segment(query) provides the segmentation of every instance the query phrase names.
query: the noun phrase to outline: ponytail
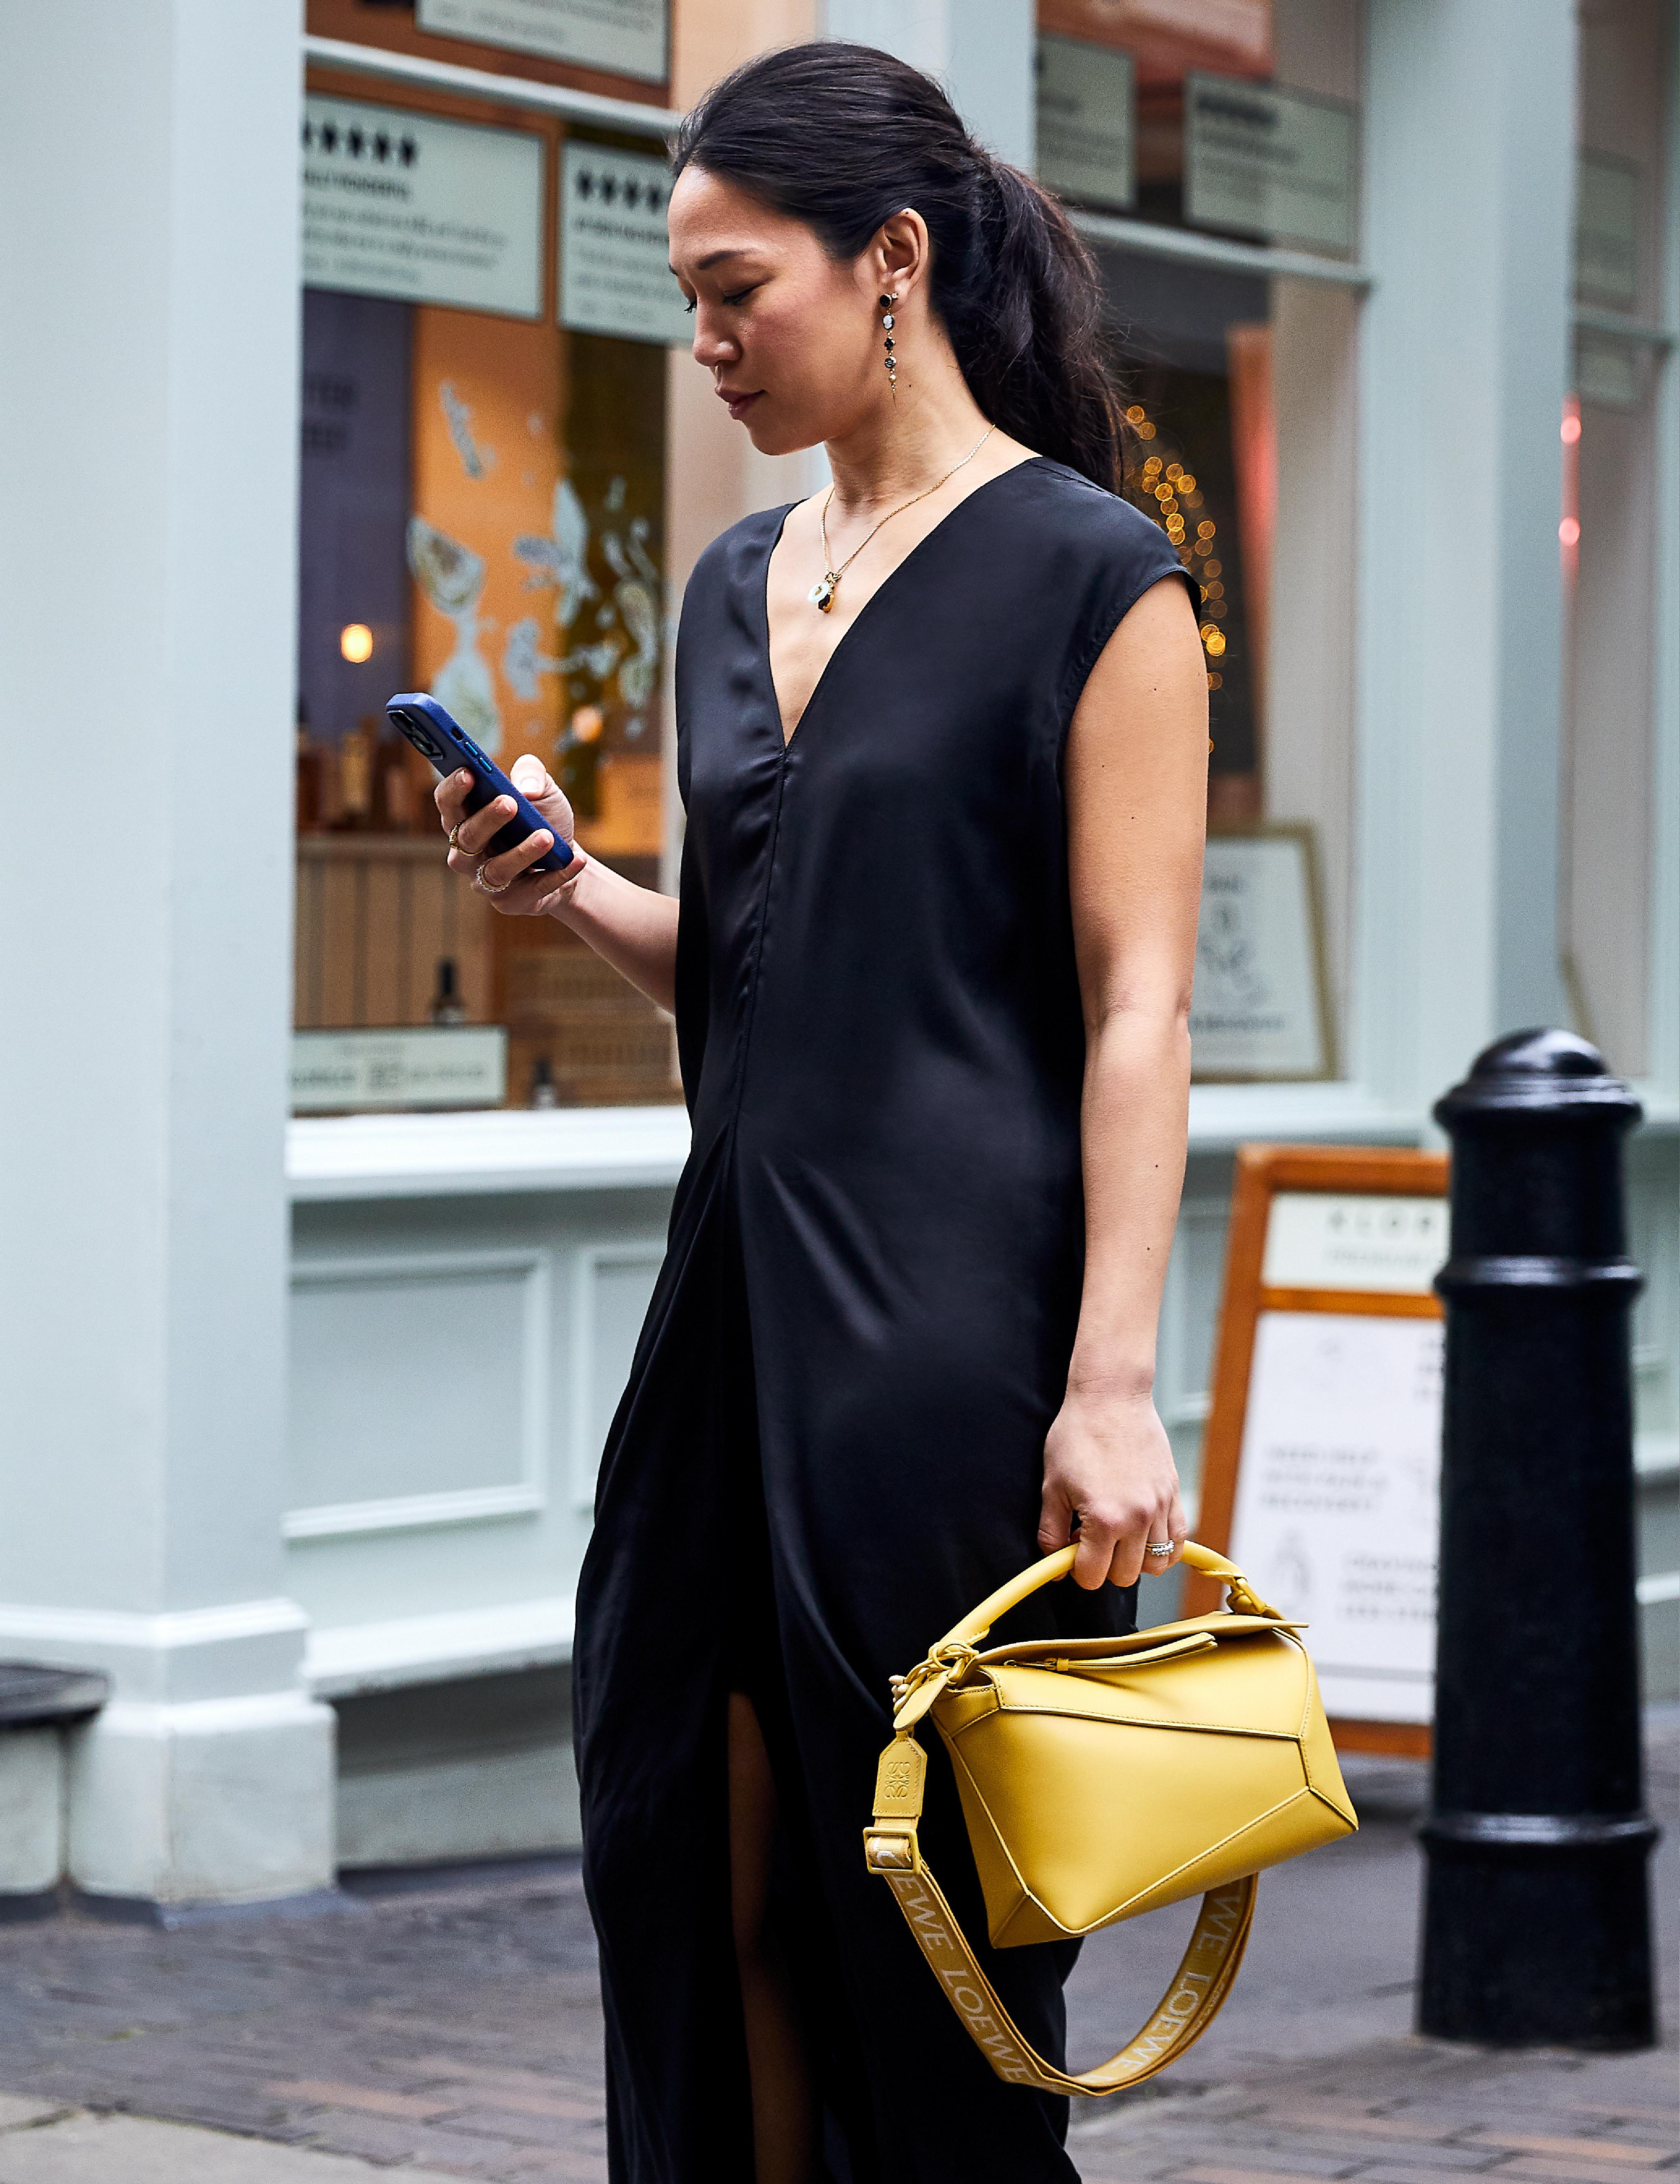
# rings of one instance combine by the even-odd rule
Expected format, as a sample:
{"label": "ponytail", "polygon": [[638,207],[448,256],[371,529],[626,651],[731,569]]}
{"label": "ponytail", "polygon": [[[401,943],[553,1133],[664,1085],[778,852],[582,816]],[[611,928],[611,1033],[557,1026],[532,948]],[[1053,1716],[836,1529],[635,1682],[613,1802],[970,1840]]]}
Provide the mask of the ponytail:
{"label": "ponytail", "polygon": [[1029,176],[993,156],[971,137],[943,90],[932,79],[887,53],[864,46],[824,40],[782,49],[749,61],[714,86],[681,122],[673,150],[676,172],[693,163],[812,228],[835,260],[855,259],[889,218],[909,207],[922,216],[932,245],[929,296],[976,401],[989,423],[1115,493],[1124,481],[1124,411],[1101,350],[1101,283],[1094,262],[1059,204]]}

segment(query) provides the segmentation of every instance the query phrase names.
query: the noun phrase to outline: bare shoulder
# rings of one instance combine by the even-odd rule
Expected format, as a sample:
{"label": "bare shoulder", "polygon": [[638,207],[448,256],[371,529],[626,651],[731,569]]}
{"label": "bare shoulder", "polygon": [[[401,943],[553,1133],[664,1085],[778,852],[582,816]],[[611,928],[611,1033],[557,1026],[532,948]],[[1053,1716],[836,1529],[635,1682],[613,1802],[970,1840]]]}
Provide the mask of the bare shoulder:
{"label": "bare shoulder", "polygon": [[1208,708],[1205,664],[1195,617],[1186,586],[1179,577],[1166,571],[1148,586],[1121,616],[1091,669],[1073,717],[1069,755],[1094,735],[1110,738],[1166,723],[1198,733],[1204,744]]}
{"label": "bare shoulder", "polygon": [[1208,701],[1205,665],[1194,616],[1184,583],[1168,573],[1144,590],[1113,631],[1088,677],[1071,725],[1065,761],[1071,900],[1082,982],[1132,976],[1142,964],[1165,965],[1177,979],[1193,950],[1207,794]]}

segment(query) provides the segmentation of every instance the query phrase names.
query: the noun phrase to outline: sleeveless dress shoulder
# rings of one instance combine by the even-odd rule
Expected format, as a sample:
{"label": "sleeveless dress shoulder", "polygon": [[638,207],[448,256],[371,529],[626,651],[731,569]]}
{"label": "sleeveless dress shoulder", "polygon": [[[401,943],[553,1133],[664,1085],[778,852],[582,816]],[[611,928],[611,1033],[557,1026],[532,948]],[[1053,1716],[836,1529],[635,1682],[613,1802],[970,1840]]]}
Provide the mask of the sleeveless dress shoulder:
{"label": "sleeveless dress shoulder", "polygon": [[[861,1850],[877,1755],[890,1735],[889,1685],[963,1612],[1035,1557],[1044,1437],[1062,1397],[1080,1299],[1083,1250],[1080,1111],[1085,1045],[1069,892],[1062,762],[1071,716],[1093,665],[1130,606],[1164,577],[1189,581],[1165,534],[1141,513],[1057,463],[1035,458],[977,488],[924,538],[858,613],[785,746],[769,663],[765,582],[787,509],[748,517],[707,550],[686,593],[676,660],[678,779],[687,812],[677,956],[676,1034],[693,1140],[672,1211],[668,1251],[600,1468],[595,1529],[580,1583],[574,1696],[587,1888],[599,1937],[608,2041],[609,2156],[614,2184],[683,2184],[752,2176],[751,2112],[730,1927],[724,1727],[728,1691],[747,1690],[764,1725],[782,1810],[773,1919],[814,2059],[832,2184],[1046,2184],[1076,2176],[1065,2152],[1066,2102],[999,2081],[961,2028]],[[977,1881],[943,1752],[932,1739],[925,1843],[1004,2002],[1035,2045],[1060,2057],[1069,1945],[989,1951]],[[1077,1635],[1130,1626],[1131,1596],[1063,1585],[1034,1596],[1003,1635]]]}

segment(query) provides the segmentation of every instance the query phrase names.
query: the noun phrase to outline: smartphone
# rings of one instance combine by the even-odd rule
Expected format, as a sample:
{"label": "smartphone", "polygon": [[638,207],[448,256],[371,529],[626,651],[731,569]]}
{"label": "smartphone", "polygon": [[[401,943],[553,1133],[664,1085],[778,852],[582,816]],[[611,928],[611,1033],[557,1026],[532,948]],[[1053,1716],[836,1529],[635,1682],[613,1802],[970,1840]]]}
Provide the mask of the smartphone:
{"label": "smartphone", "polygon": [[[394,695],[385,708],[394,726],[433,766],[440,777],[464,769],[473,777],[465,800],[466,811],[474,814],[502,795],[513,798],[516,813],[492,838],[483,853],[487,856],[499,855],[518,846],[537,830],[554,831],[500,768],[481,751],[440,703],[427,694],[408,693]],[[526,869],[530,872],[564,872],[575,859],[571,844],[557,837],[549,850]]]}

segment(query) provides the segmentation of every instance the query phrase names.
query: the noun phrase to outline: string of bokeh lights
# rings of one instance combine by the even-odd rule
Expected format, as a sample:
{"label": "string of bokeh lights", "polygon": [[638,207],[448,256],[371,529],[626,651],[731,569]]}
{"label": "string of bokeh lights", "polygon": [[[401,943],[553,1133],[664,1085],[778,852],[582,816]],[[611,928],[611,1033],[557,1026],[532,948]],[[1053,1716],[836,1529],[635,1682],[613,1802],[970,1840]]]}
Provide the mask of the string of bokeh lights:
{"label": "string of bokeh lights", "polygon": [[[1216,549],[1217,526],[1210,516],[1202,515],[1190,532],[1185,511],[1193,517],[1204,504],[1195,476],[1177,462],[1151,453],[1142,464],[1141,489],[1154,499],[1163,526],[1200,589],[1199,636],[1210,661],[1218,661],[1227,652],[1227,639],[1219,625],[1227,615],[1222,564]],[[1142,404],[1132,404],[1125,413],[1138,439],[1147,444],[1156,437],[1158,429]],[[1222,675],[1212,666],[1207,671],[1207,686],[1210,692],[1222,688]]]}

